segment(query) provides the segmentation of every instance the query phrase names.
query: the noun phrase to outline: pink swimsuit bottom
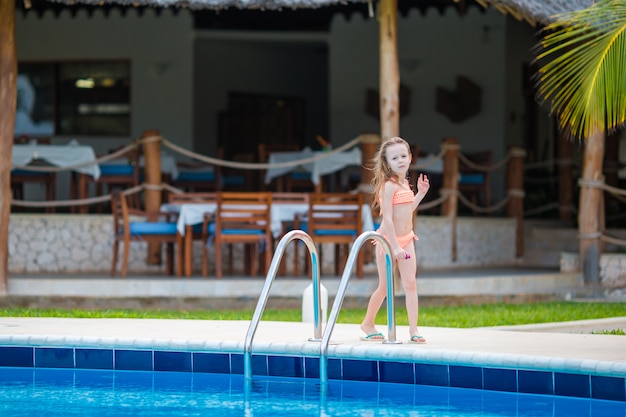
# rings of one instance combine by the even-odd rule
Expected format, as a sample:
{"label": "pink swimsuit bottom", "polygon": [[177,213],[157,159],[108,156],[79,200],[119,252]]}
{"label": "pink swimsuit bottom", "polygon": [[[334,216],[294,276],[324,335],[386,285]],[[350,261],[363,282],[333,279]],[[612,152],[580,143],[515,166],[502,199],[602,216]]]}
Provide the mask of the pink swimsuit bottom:
{"label": "pink swimsuit bottom", "polygon": [[[410,243],[414,240],[419,240],[418,236],[412,231],[402,236],[396,236],[399,246],[403,249],[407,247],[409,243]],[[386,235],[383,234],[383,236],[390,244],[389,239]],[[372,242],[375,246],[376,242],[377,241],[373,240]]]}

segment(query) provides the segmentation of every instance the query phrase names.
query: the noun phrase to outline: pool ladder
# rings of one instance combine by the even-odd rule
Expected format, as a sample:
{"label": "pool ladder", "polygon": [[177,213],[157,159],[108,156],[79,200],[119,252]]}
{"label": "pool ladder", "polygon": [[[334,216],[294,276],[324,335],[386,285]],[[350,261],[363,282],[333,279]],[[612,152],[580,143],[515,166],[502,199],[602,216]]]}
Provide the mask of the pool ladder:
{"label": "pool ladder", "polygon": [[313,286],[314,324],[314,337],[308,340],[321,342],[320,347],[320,381],[323,386],[328,385],[327,361],[329,341],[341,308],[354,265],[358,258],[358,253],[366,241],[375,240],[378,247],[382,247],[385,257],[387,288],[387,310],[388,338],[382,343],[391,344],[401,344],[396,339],[393,268],[391,247],[387,241],[382,235],[376,232],[365,232],[358,236],[351,248],[341,280],[324,333],[322,334],[320,291],[320,268],[317,249],[311,237],[305,232],[301,230],[294,230],[287,233],[278,243],[260,296],[245,338],[244,347],[244,375],[247,381],[252,380],[252,354],[251,349],[254,336],[266,305],[271,287],[288,244],[293,240],[302,240],[307,246],[311,260],[311,266]]}

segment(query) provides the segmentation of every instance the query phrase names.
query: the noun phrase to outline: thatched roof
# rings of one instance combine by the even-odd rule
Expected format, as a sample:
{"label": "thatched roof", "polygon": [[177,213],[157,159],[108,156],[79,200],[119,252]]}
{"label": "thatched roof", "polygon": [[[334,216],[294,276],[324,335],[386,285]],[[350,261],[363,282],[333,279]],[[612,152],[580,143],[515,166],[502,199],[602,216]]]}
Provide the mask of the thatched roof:
{"label": "thatched roof", "polygon": [[[53,3],[61,3],[69,6],[82,4],[91,6],[114,5],[137,7],[145,6],[166,8],[170,7],[181,8],[188,8],[194,10],[217,10],[232,9],[263,10],[314,9],[336,5],[376,3],[376,0],[48,0]],[[556,14],[587,8],[593,5],[594,0],[429,0],[421,3],[422,7],[429,5],[439,7],[478,4],[484,8],[493,7],[502,13],[511,15],[520,20],[525,20],[534,25],[552,23]],[[23,0],[27,3],[31,0]]]}
{"label": "thatched roof", "polygon": [[206,9],[218,10],[230,8],[245,9],[270,10],[311,8],[318,8],[337,4],[360,3],[367,3],[369,0],[49,0],[52,2],[64,3],[67,5],[82,4],[96,6],[104,4],[114,4],[135,7],[147,6],[168,8],[166,7],[175,7],[188,8],[193,10]]}
{"label": "thatched roof", "polygon": [[554,16],[563,13],[587,8],[593,6],[594,0],[475,0],[484,7],[492,6],[504,14],[510,14],[520,20],[526,20],[534,25],[539,24],[546,24],[554,21]]}

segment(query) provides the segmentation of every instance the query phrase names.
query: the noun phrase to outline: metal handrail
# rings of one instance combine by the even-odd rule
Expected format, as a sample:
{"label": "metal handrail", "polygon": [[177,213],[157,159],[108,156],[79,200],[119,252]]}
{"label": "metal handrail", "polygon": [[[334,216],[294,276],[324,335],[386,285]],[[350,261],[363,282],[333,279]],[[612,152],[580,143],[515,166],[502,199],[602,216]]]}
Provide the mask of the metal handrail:
{"label": "metal handrail", "polygon": [[301,230],[294,230],[285,234],[278,244],[270,265],[266,280],[260,296],[246,335],[244,346],[244,375],[247,380],[252,379],[251,352],[252,342],[262,315],[265,308],[271,287],[276,276],[281,261],[287,246],[292,240],[298,239],[304,242],[308,248],[311,260],[311,266],[313,285],[313,300],[315,309],[314,312],[314,338],[308,340],[320,342],[322,335],[321,319],[322,315],[320,299],[320,268],[318,257],[317,249],[311,237],[305,232]]}
{"label": "metal handrail", "polygon": [[387,307],[388,339],[382,343],[395,344],[403,343],[396,340],[395,312],[394,303],[394,285],[392,264],[392,251],[388,241],[379,233],[370,231],[363,233],[354,241],[345,266],[342,277],[324,333],[320,347],[320,382],[323,387],[328,384],[327,363],[327,357],[329,342],[345,296],[346,289],[355,263],[357,259],[358,253],[365,242],[371,240],[375,240],[383,249],[385,256],[387,287]]}

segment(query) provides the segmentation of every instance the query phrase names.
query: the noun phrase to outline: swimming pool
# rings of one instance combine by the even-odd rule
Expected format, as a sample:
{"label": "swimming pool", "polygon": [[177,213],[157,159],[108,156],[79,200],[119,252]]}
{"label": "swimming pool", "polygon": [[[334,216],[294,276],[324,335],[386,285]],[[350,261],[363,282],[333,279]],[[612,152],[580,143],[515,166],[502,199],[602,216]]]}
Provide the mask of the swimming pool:
{"label": "swimming pool", "polygon": [[[335,330],[328,357],[328,375],[331,383],[330,404],[336,404],[338,392],[342,401],[350,401],[350,407],[358,408],[360,403],[375,398],[376,402],[367,406],[376,407],[389,401],[388,393],[402,393],[410,408],[438,397],[433,406],[444,404],[444,413],[421,410],[418,415],[445,415],[453,408],[472,405],[480,415],[496,412],[491,405],[501,403],[507,412],[499,415],[526,415],[519,412],[531,403],[540,402],[549,404],[534,415],[553,416],[560,409],[572,409],[584,416],[607,415],[626,416],[626,339],[622,336],[600,336],[545,334],[536,335],[487,329],[424,328],[430,342],[426,345],[385,345],[360,341],[358,325],[340,324]],[[244,371],[243,341],[248,327],[248,322],[238,321],[92,319],[0,318],[0,371],[13,370],[26,373],[21,381],[34,386],[47,379],[61,378],[68,392],[84,396],[83,391],[72,391],[94,382],[104,385],[104,392],[92,392],[94,396],[108,395],[109,401],[116,401],[114,395],[127,376],[139,371],[137,378],[144,381],[143,394],[153,397],[152,390],[164,386],[169,390],[194,393],[183,405],[195,401],[193,395],[205,396],[207,387],[213,386],[205,378],[215,378],[229,389],[228,403],[240,398]],[[319,414],[319,343],[309,342],[312,326],[300,323],[262,322],[252,349],[253,399],[263,394],[271,400],[276,392],[280,403],[291,402],[277,394],[286,391],[308,400],[297,406]],[[596,412],[611,406],[611,414]],[[407,329],[399,327],[399,335]]]}
{"label": "swimming pool", "polygon": [[242,375],[164,372],[13,368],[0,368],[0,414],[9,416],[22,417],[46,416],[135,417],[148,416],[152,417],[203,416],[219,413],[220,417],[241,416],[274,417],[278,415],[317,416],[432,416],[469,417],[473,416],[492,417],[510,416],[515,417],[540,416],[569,417],[626,416],[626,403],[620,402],[454,388],[399,384],[346,381],[330,381],[327,395],[320,395],[319,382],[311,379],[277,377],[257,378],[247,385]]}

